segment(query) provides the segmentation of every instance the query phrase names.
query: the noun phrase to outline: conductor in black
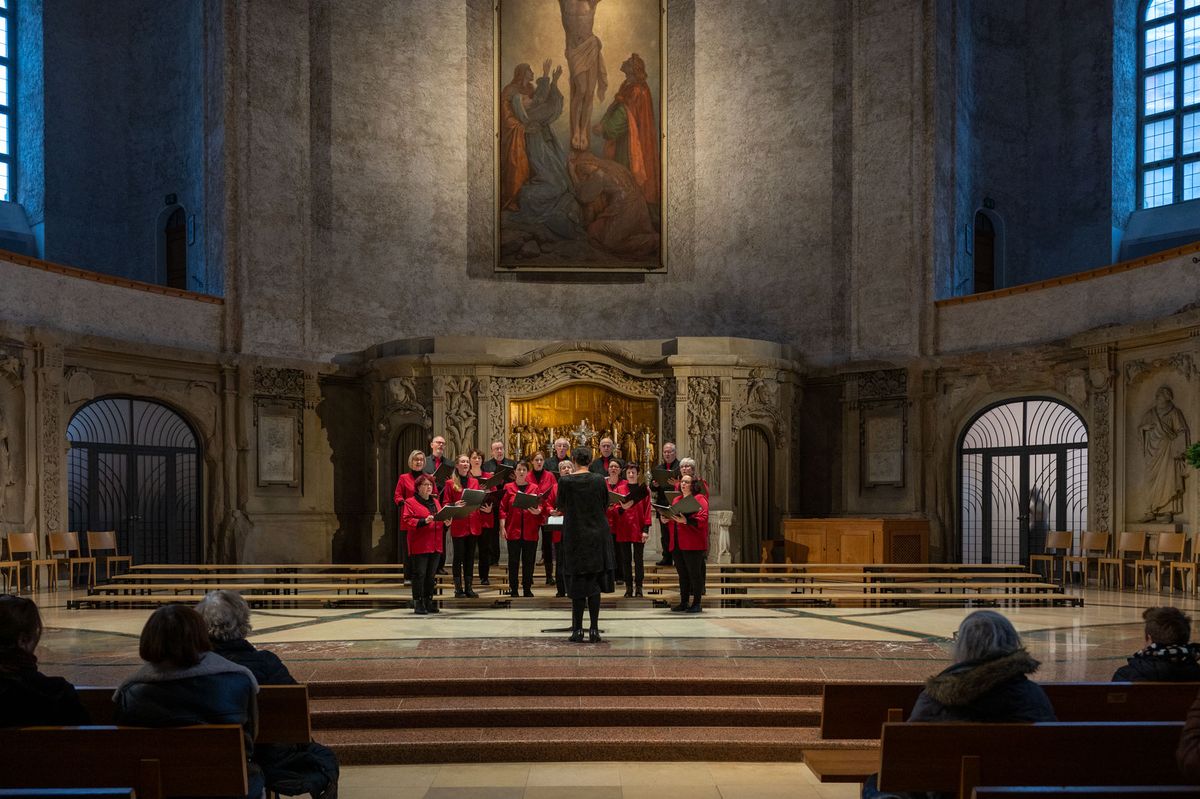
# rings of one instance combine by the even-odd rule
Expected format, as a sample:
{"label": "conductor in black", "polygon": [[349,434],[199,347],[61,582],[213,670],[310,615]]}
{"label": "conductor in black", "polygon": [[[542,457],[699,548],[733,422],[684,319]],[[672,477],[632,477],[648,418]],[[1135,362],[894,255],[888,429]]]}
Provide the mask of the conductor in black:
{"label": "conductor in black", "polygon": [[557,506],[564,514],[562,537],[562,570],[568,595],[572,600],[572,633],[569,640],[577,643],[584,641],[583,614],[586,605],[590,619],[589,641],[595,643],[601,641],[598,623],[601,592],[610,593],[614,590],[615,553],[606,513],[608,493],[603,476],[589,471],[591,451],[581,446],[573,451],[574,472],[559,479]]}

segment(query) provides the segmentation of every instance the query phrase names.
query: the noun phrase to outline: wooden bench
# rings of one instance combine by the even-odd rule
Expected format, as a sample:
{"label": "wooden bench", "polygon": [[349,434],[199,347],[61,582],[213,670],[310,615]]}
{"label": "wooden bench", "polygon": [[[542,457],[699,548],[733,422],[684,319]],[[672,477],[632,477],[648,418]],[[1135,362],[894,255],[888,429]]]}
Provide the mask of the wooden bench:
{"label": "wooden bench", "polygon": [[[1200,683],[1119,683],[1041,683],[1060,721],[1174,721],[1183,719],[1200,691]],[[923,687],[922,683],[827,683],[824,687],[820,733],[823,739],[878,739],[883,724],[888,721],[889,709],[895,709],[899,714],[898,722],[907,719]]]}
{"label": "wooden bench", "polygon": [[[304,684],[295,685],[261,686],[257,696],[258,710],[258,732],[255,743],[284,744],[308,743],[312,737],[308,686]],[[114,725],[115,704],[111,701],[115,689],[106,687],[77,687],[77,692],[94,725]]]}
{"label": "wooden bench", "polygon": [[248,789],[243,730],[239,725],[215,725],[178,728],[142,728],[101,726],[79,727],[44,727],[0,729],[0,774],[7,788],[79,788],[116,787],[136,789],[138,799],[162,799],[166,796],[217,797],[245,796]]}
{"label": "wooden bench", "polygon": [[1200,794],[1200,785],[1164,785],[1162,786],[978,786],[973,793],[974,799],[1067,799],[1104,797],[1106,799],[1182,799],[1186,797],[1193,799]]}
{"label": "wooden bench", "polygon": [[1062,785],[1066,786],[1177,785],[1180,780],[1174,754],[1184,724],[1180,722],[1062,722],[1027,724],[888,723],[883,726],[878,784],[881,791],[931,791],[953,793],[960,799],[969,799],[977,786]]}
{"label": "wooden bench", "polygon": [[42,788],[0,788],[0,799],[48,799],[52,798],[71,799],[136,799],[136,793],[132,787],[122,788],[60,788],[56,789]]}

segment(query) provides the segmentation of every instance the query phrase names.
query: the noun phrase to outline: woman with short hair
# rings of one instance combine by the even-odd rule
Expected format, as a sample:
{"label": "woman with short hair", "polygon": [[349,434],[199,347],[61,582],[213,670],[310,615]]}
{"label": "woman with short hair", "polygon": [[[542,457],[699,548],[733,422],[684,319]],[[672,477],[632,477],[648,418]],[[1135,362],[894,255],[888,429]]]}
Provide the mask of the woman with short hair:
{"label": "woman with short hair", "polygon": [[[402,514],[403,504],[409,499],[416,495],[416,479],[423,474],[426,461],[426,455],[421,449],[412,450],[407,459],[408,471],[401,474],[398,479],[394,492],[394,503]],[[406,532],[401,522],[399,526],[399,533],[397,541],[398,562],[403,564],[405,568],[405,580],[411,580],[412,565],[408,549]]]}
{"label": "woman with short hair", "polygon": [[[553,497],[542,496],[539,491],[540,486],[530,479],[530,463],[523,459],[518,461],[513,473],[514,481],[505,486],[500,515],[501,533],[507,542],[508,552],[508,576],[510,597],[518,596],[518,574],[520,578],[520,589],[526,598],[534,597],[532,590],[533,572],[536,556],[540,525],[545,521],[545,510],[553,506]],[[517,507],[516,494],[532,494],[540,497],[538,504],[528,509]]]}
{"label": "woman with short hair", "polygon": [[3,593],[0,597],[0,727],[86,725],[90,720],[73,685],[61,677],[50,677],[40,673],[35,652],[43,632],[43,625],[37,605],[31,599]]}
{"label": "woman with short hair", "polygon": [[[619,514],[615,531],[620,567],[626,581],[624,597],[643,596],[644,566],[644,547],[648,538],[651,519],[651,495],[647,490],[640,498],[618,503]],[[639,484],[639,465],[630,460],[625,466],[625,495],[630,496]]]}
{"label": "woman with short hair", "polygon": [[[472,588],[474,565],[477,545],[483,529],[483,518],[491,516],[491,504],[484,504],[468,516],[452,519],[450,523],[451,541],[453,549],[452,569],[456,598],[479,598]],[[443,487],[443,500],[445,505],[465,505],[464,494],[466,490],[480,490],[480,482],[471,472],[471,457],[467,454],[461,454],[456,458],[454,471]]]}
{"label": "woman with short hair", "polygon": [[[252,758],[254,738],[257,732],[257,681],[251,672],[213,652],[203,618],[191,607],[174,604],[158,608],[147,620],[139,640],[139,655],[146,663],[114,692],[115,718],[118,724],[149,727],[175,727],[205,724],[238,724],[244,728],[247,757]],[[263,775],[258,766],[252,762],[247,764],[250,783],[249,797],[260,797],[263,790]]]}
{"label": "woman with short hair", "polygon": [[705,593],[706,573],[706,558],[709,537],[708,522],[709,509],[707,496],[693,493],[698,478],[684,470],[679,481],[680,495],[672,502],[672,507],[688,497],[694,497],[700,507],[696,511],[684,514],[673,512],[668,516],[671,524],[670,541],[679,580],[680,603],[671,612],[702,613],[702,598]]}
{"label": "woman with short hair", "polygon": [[434,520],[441,509],[441,504],[434,495],[435,482],[431,475],[423,473],[414,479],[416,494],[404,501],[401,514],[401,529],[405,532],[410,560],[412,566],[410,580],[415,615],[437,614],[440,610],[434,598],[437,564],[444,547],[444,522]]}
{"label": "woman with short hair", "polygon": [[695,460],[686,457],[679,460],[679,464],[680,476],[686,475],[690,475],[696,478],[693,485],[693,492],[695,496],[709,496],[709,491],[708,486],[705,480],[699,477]]}

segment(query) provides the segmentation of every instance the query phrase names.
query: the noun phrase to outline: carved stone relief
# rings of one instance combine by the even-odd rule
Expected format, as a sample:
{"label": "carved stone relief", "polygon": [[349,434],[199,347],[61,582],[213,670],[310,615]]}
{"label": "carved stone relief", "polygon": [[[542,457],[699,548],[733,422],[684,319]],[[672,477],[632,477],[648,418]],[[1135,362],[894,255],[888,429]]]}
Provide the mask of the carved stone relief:
{"label": "carved stone relief", "polygon": [[89,401],[95,397],[95,383],[91,375],[86,369],[74,368],[67,371],[66,382],[66,401],[70,404],[74,404]]}
{"label": "carved stone relief", "polygon": [[466,452],[474,445],[477,415],[475,400],[475,381],[469,376],[447,377],[442,387],[445,398],[445,434],[447,441],[447,452],[453,457]]}
{"label": "carved stone relief", "polygon": [[660,448],[661,457],[661,443],[674,440],[677,425],[676,410],[677,387],[675,378],[663,379],[663,393],[660,399],[660,406],[662,410],[662,426]]}
{"label": "carved stone relief", "polygon": [[1191,442],[1189,427],[1183,412],[1174,402],[1174,393],[1168,385],[1162,385],[1155,392],[1153,404],[1140,414],[1137,432],[1143,466],[1141,491],[1137,492],[1141,506],[1129,509],[1144,522],[1173,522],[1176,515],[1182,513],[1187,469],[1184,459],[1184,452]]}
{"label": "carved stone relief", "polygon": [[7,508],[7,498],[8,490],[17,483],[16,476],[15,461],[13,454],[15,443],[13,432],[10,428],[3,403],[0,403],[0,521],[4,521]]}
{"label": "carved stone relief", "polygon": [[720,442],[720,379],[715,377],[689,377],[688,382],[688,414],[689,456],[695,459],[700,476],[707,481],[712,492],[719,493],[719,472],[717,460]]}
{"label": "carved stone relief", "polygon": [[254,393],[258,395],[304,399],[306,395],[305,380],[305,374],[302,370],[294,369],[266,367],[255,367],[253,374]]}
{"label": "carved stone relief", "polygon": [[1110,532],[1112,528],[1111,490],[1112,436],[1111,424],[1113,373],[1107,362],[1112,356],[1106,350],[1093,353],[1093,362],[1087,373],[1088,402],[1091,412],[1091,426],[1089,432],[1089,455],[1091,484],[1089,492],[1094,526],[1097,532]]}
{"label": "carved stone relief", "polygon": [[1125,364],[1125,376],[1127,385],[1136,385],[1153,373],[1162,369],[1174,370],[1186,380],[1190,380],[1200,372],[1200,368],[1196,366],[1191,355],[1187,353],[1176,353],[1167,357],[1152,359],[1142,359],[1129,362]]}
{"label": "carved stone relief", "polygon": [[779,405],[779,379],[777,370],[753,369],[745,382],[743,392],[734,405],[731,434],[736,439],[742,427],[752,423],[759,423],[771,430],[777,450],[787,447],[787,421]]}
{"label": "carved stone relief", "polygon": [[43,366],[40,371],[41,443],[43,532],[63,530],[60,506],[60,486],[62,481],[65,438],[61,427],[63,350],[59,345],[45,348],[43,355]]}

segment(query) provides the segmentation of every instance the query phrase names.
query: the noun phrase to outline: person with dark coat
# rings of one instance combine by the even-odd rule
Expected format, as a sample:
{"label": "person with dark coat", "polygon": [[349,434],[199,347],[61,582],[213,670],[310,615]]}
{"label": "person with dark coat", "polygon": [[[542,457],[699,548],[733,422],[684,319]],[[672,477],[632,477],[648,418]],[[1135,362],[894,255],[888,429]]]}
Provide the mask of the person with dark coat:
{"label": "person with dark coat", "polygon": [[37,606],[31,599],[5,594],[0,596],[0,727],[86,725],[91,721],[73,685],[61,677],[46,676],[39,671],[35,652],[44,629]]}
{"label": "person with dark coat", "polygon": [[600,456],[590,463],[589,470],[594,473],[604,477],[608,474],[609,464],[614,461],[623,466],[620,460],[613,453],[615,446],[613,438],[605,437],[600,440],[599,444]]}
{"label": "person with dark coat", "polygon": [[[481,550],[480,559],[481,563],[487,558],[490,566],[498,566],[500,554],[500,515],[499,502],[495,502],[493,509],[493,523],[481,538]],[[506,467],[511,470],[515,470],[516,462],[510,458],[505,457],[505,444],[501,441],[493,441],[490,446],[492,457],[482,463],[481,467],[483,472],[490,476],[494,475],[502,468]],[[487,574],[481,572],[481,584],[488,585]],[[511,473],[505,481],[505,485],[511,483],[513,479]],[[486,555],[482,553],[486,547]]]}
{"label": "person with dark coat", "polygon": [[1175,607],[1151,607],[1143,611],[1145,642],[1146,646],[1128,658],[1127,665],[1118,668],[1112,677],[1112,681],[1200,682],[1200,663],[1196,660],[1200,654],[1200,646],[1190,643],[1190,618]]}
{"label": "person with dark coat", "polygon": [[[426,458],[423,472],[435,477],[435,493],[441,495],[446,482],[444,478],[439,478],[435,475],[448,461],[445,454],[446,440],[443,435],[435,435],[430,443],[430,451]],[[443,530],[443,548],[439,555],[436,574],[445,575],[446,552],[445,530]]]}
{"label": "person with dark coat", "polygon": [[[298,683],[278,656],[270,651],[256,648],[245,638],[251,631],[250,608],[241,595],[233,591],[219,590],[209,592],[196,608],[203,619],[214,651],[224,658],[249,670],[260,685],[293,685]],[[288,795],[304,792],[316,799],[336,799],[340,767],[335,754],[327,747],[311,741],[306,744],[259,744],[255,746],[254,761],[263,769],[267,789]]]}
{"label": "person with dark coat", "polygon": [[[925,688],[918,697],[908,722],[1019,723],[1052,722],[1057,720],[1051,703],[1042,688],[1028,677],[1041,666],[1024,648],[1016,631],[1006,617],[995,611],[974,611],[962,621],[956,633],[952,652],[955,663],[927,680]],[[877,788],[877,775],[872,775],[864,784],[861,795],[868,799],[892,795]]]}
{"label": "person with dark coat", "polygon": [[[662,507],[670,504],[666,495],[668,491],[676,491],[680,474],[679,462],[676,458],[676,445],[672,442],[665,442],[662,447],[663,461],[654,468],[667,471],[675,478],[675,482],[660,485],[657,481],[651,480],[650,486],[655,492],[654,504]],[[670,521],[664,518],[661,514],[657,514],[659,523],[661,558],[655,565],[662,566],[673,566],[673,557],[670,547]]]}
{"label": "person with dark coat", "polygon": [[556,506],[564,513],[560,568],[564,576],[567,594],[572,598],[572,633],[569,640],[578,643],[584,641],[582,624],[584,607],[588,609],[590,621],[589,640],[594,643],[601,642],[598,622],[601,593],[614,591],[615,554],[607,517],[608,493],[604,478],[588,469],[591,459],[590,449],[579,447],[573,453],[574,473],[560,477]]}
{"label": "person with dark coat", "polygon": [[263,772],[253,760],[253,744],[257,731],[257,680],[248,668],[231,662],[212,651],[204,620],[193,608],[174,603],[157,609],[147,621],[140,636],[139,654],[146,664],[118,687],[113,696],[116,705],[115,718],[118,724],[148,727],[175,727],[205,724],[237,724],[243,726],[248,759],[249,797],[260,798],[264,787]]}
{"label": "person with dark coat", "polygon": [[570,464],[569,441],[564,437],[559,437],[553,443],[553,448],[550,456],[546,461],[545,467],[553,476],[556,483],[560,476],[560,464],[565,462]]}

